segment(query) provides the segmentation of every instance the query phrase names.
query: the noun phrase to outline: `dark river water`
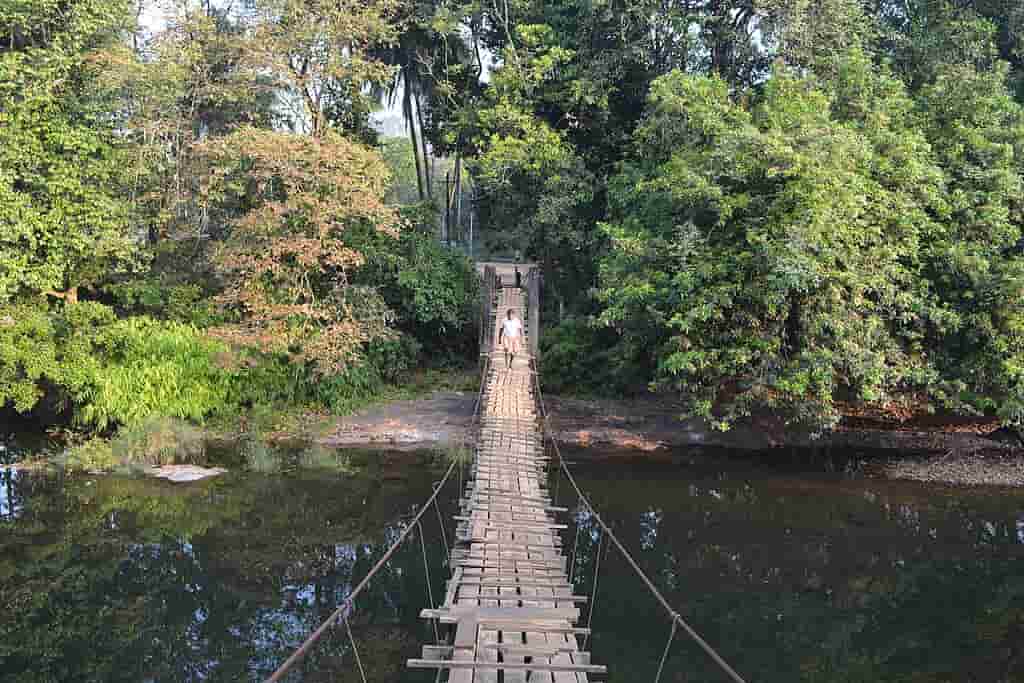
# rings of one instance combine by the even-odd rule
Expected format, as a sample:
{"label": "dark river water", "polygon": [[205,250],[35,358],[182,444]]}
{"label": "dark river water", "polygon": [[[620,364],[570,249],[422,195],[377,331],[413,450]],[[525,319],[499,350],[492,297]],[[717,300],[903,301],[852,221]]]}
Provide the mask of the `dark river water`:
{"label": "dark river water", "polygon": [[[578,452],[574,469],[598,510],[680,613],[751,683],[813,682],[818,683],[1007,683],[1024,681],[1024,492],[1001,489],[969,490],[825,472],[819,465],[763,465],[736,460],[593,461]],[[32,474],[0,468],[0,681],[256,681],[266,676],[339,604],[404,528],[445,468],[444,458],[428,454],[354,453],[347,471],[298,470],[271,476],[240,472],[194,484],[173,484],[147,479]],[[435,597],[443,596],[444,561],[437,513],[425,517],[423,545],[415,532],[358,604],[350,622],[369,681],[434,681],[433,674],[403,667],[434,634],[417,616],[429,599],[422,555],[426,547]],[[597,548],[603,548],[589,647],[615,683],[652,681],[669,631],[669,621],[616,551],[603,543],[588,514],[575,512],[581,526],[575,592],[591,594]],[[336,629],[290,681],[360,681],[344,629]],[[675,683],[728,680],[680,633],[661,680]],[[439,510],[448,519],[456,504],[452,485]],[[575,506],[564,480],[558,487],[562,505]],[[565,545],[572,548],[575,532],[569,528]]]}

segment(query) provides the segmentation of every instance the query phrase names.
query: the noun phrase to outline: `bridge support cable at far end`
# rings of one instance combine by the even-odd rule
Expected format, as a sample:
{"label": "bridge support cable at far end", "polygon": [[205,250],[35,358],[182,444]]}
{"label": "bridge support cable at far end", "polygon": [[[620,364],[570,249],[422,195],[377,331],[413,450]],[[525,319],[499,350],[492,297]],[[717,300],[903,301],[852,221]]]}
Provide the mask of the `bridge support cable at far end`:
{"label": "bridge support cable at far end", "polygon": [[433,494],[420,509],[412,521],[407,525],[398,538],[346,599],[293,653],[268,679],[265,683],[275,683],[282,680],[295,664],[302,659],[332,625],[342,618],[352,637],[348,623],[348,613],[354,606],[356,597],[367,587],[377,573],[383,568],[414,529],[420,525],[420,520],[436,499],[456,467],[457,461],[453,459],[440,483],[434,490]]}
{"label": "bridge support cable at far end", "polygon": [[587,623],[586,627],[589,632],[584,636],[582,648],[585,650],[591,634],[590,632],[596,604],[596,598],[600,573],[601,561],[601,553],[603,548],[605,537],[605,533],[601,532],[595,557],[595,565],[592,589],[589,604]]}
{"label": "bridge support cable at far end", "polygon": [[670,634],[663,653],[655,679],[654,683],[660,683],[661,677],[671,649],[678,627],[678,620],[673,618]]}
{"label": "bridge support cable at far end", "polygon": [[349,624],[348,615],[346,614],[343,618],[344,624],[352,647],[355,660],[361,677],[362,683],[368,683],[366,675],[360,658],[355,640]]}
{"label": "bridge support cable at far end", "polygon": [[[417,522],[421,544],[427,588],[427,592],[428,604],[432,610],[437,606],[434,601],[431,576],[430,573],[425,537],[421,523]],[[435,643],[440,645],[440,638],[437,619],[432,619],[433,628],[435,637]]]}
{"label": "bridge support cable at far end", "polygon": [[[434,505],[438,518],[441,535],[442,545],[449,568],[451,567],[451,549],[448,544],[446,531],[443,518],[437,498],[434,498]],[[434,486],[435,490],[440,487],[440,482],[434,482]]]}
{"label": "bridge support cable at far end", "polygon": [[[597,522],[602,531],[602,539],[606,534],[609,540],[616,546],[627,562],[668,614],[673,624],[669,642],[664,655],[662,665],[667,657],[677,627],[681,627],[704,651],[734,683],[745,683],[744,679],[723,659],[715,649],[700,636],[672,606],[653,583],[599,514],[579,486],[569,469],[551,429],[550,422],[540,385],[538,369],[534,366],[532,374],[544,437],[550,442],[558,460],[560,469],[576,493],[579,499]],[[659,667],[659,679],[662,672]],[[591,614],[594,607],[591,603]]]}

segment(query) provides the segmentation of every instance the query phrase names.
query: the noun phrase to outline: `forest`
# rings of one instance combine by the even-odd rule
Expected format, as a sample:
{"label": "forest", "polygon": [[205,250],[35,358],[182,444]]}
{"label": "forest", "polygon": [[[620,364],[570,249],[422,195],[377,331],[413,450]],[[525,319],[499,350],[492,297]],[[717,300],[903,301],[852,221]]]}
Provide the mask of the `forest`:
{"label": "forest", "polygon": [[[1010,428],[1024,424],[1024,8],[1017,0],[177,0],[17,0],[0,6],[0,407],[42,422],[102,434],[164,416],[195,423],[263,408],[303,405],[341,413],[401,382],[416,368],[476,362],[478,284],[472,260],[440,239],[456,194],[477,221],[491,253],[535,260],[544,277],[543,377],[552,391],[630,395],[656,391],[722,429],[764,410],[813,431],[830,428],[850,405],[996,416]],[[384,138],[373,122],[382,109],[400,111],[407,140]]]}

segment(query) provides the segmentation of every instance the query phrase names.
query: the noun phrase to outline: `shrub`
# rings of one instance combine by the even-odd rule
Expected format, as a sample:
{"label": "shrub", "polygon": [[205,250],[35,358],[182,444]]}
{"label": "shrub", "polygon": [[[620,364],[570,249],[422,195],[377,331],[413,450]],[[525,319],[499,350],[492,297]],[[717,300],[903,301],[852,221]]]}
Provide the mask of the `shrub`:
{"label": "shrub", "polygon": [[342,473],[347,473],[353,470],[349,457],[343,453],[318,444],[313,444],[301,450],[298,459],[298,467],[305,469],[327,470]]}
{"label": "shrub", "polygon": [[555,393],[567,393],[601,395],[622,395],[646,389],[645,370],[638,366],[637,362],[626,357],[621,346],[615,346],[615,337],[606,330],[595,327],[584,319],[572,317],[549,329],[543,329],[540,344],[540,366],[542,381],[545,390]]}
{"label": "shrub", "polygon": [[265,474],[272,474],[281,470],[281,459],[278,453],[265,442],[253,435],[247,435],[242,441],[242,451],[249,469],[253,471]]}
{"label": "shrub", "polygon": [[400,334],[393,338],[380,341],[370,344],[367,350],[367,360],[377,371],[380,378],[388,382],[396,382],[405,374],[414,367],[423,347],[416,339],[406,334]]}
{"label": "shrub", "polygon": [[145,279],[139,279],[120,282],[106,286],[103,290],[112,297],[119,312],[137,315],[144,315],[205,327],[220,321],[220,317],[203,287],[196,283],[184,283],[169,285],[157,280]]}
{"label": "shrub", "polygon": [[93,438],[68,449],[64,464],[70,469],[89,471],[107,471],[115,468],[117,462],[112,449],[111,444],[108,440],[101,438]]}
{"label": "shrub", "polygon": [[204,418],[224,408],[230,397],[231,373],[222,365],[228,356],[226,345],[205,338],[192,326],[140,317],[118,321],[95,340],[102,359],[97,372],[81,391],[74,392],[75,400],[80,406],[80,418],[84,423],[103,428],[116,424],[131,424],[156,415],[202,422]]}
{"label": "shrub", "polygon": [[203,464],[205,460],[205,437],[202,429],[177,419],[162,417],[152,417],[141,422],[121,429],[111,443],[111,450],[115,458],[123,465],[141,465],[155,467],[174,464]]}
{"label": "shrub", "polygon": [[373,397],[382,387],[383,383],[379,369],[372,363],[365,359],[351,365],[345,372],[325,378],[312,385],[311,399],[337,415],[350,412]]}
{"label": "shrub", "polygon": [[397,327],[436,355],[466,354],[475,350],[479,287],[478,278],[472,262],[460,252],[444,248],[437,242],[432,233],[410,229],[402,232],[399,240],[389,240],[367,232],[359,233],[355,240],[367,257],[367,262],[355,275],[360,283],[376,289],[395,315]]}
{"label": "shrub", "polygon": [[154,417],[121,429],[112,440],[95,437],[68,449],[64,465],[71,469],[91,471],[108,471],[123,468],[152,467],[177,464],[205,464],[205,436],[203,430],[180,420],[161,417]]}
{"label": "shrub", "polygon": [[234,375],[230,401],[232,405],[250,407],[283,403],[298,403],[308,399],[307,395],[313,383],[308,376],[306,369],[300,364],[290,362],[287,356],[280,354],[265,354],[249,351],[242,358],[243,369]]}
{"label": "shrub", "polygon": [[155,415],[200,421],[222,408],[228,402],[233,373],[224,364],[229,355],[226,345],[205,338],[197,329],[189,325],[137,317],[117,321],[112,309],[92,301],[66,305],[59,313],[27,307],[9,307],[0,311],[0,404],[12,403],[19,412],[28,412],[35,408],[48,392],[73,409],[77,422],[99,429],[136,423]]}

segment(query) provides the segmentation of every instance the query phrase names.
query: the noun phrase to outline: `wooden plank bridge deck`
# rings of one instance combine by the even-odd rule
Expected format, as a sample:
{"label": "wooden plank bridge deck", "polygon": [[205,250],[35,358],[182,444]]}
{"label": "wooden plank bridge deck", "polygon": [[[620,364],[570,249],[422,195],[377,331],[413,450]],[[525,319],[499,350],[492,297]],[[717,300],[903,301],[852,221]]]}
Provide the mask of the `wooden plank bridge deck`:
{"label": "wooden plank bridge deck", "polygon": [[[452,573],[443,604],[437,609],[424,609],[421,616],[454,626],[454,637],[445,644],[425,645],[421,659],[408,660],[409,667],[447,670],[449,683],[498,683],[501,670],[504,683],[585,683],[589,675],[605,673],[605,667],[592,664],[589,653],[580,651],[576,638],[588,632],[576,626],[585,598],[573,595],[559,533],[564,527],[554,515],[567,510],[554,507],[546,489],[546,460],[533,385],[530,345],[525,341],[511,368],[507,370],[503,351],[493,344],[482,399],[479,436],[472,473],[463,495],[451,562]],[[494,342],[504,312],[513,307],[524,318],[524,291],[508,287],[498,289],[496,313],[489,322],[495,333],[486,337]]]}

